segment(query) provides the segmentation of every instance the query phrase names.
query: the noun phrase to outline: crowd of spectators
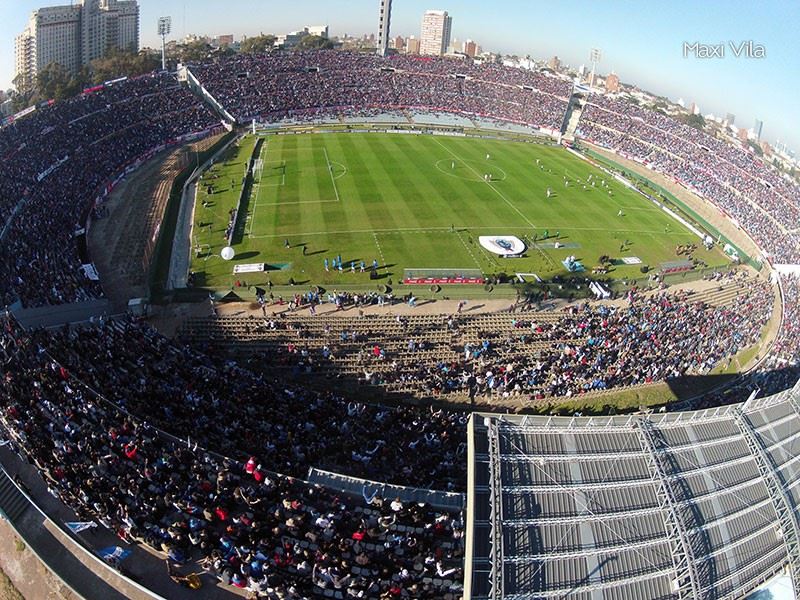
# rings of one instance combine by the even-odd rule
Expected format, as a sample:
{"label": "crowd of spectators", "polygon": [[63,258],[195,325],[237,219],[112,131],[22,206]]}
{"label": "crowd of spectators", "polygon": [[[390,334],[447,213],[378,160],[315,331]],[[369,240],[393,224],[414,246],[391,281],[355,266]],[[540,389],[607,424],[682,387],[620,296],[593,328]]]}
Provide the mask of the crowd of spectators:
{"label": "crowd of spectators", "polygon": [[[125,542],[145,544],[164,554],[171,563],[199,562],[223,583],[246,589],[261,598],[298,599],[327,593],[336,598],[459,598],[463,559],[463,524],[461,514],[435,510],[429,505],[381,497],[368,487],[358,498],[266,470],[285,463],[267,458],[269,451],[240,461],[223,457],[167,435],[95,394],[45,351],[46,336],[38,341],[6,321],[0,337],[0,411],[2,424],[17,449],[39,468],[52,494],[71,506],[81,520],[96,520],[117,533]],[[181,412],[204,409],[184,402]],[[120,340],[107,338],[116,349]],[[222,415],[215,425],[224,428]],[[73,340],[80,340],[83,334],[77,331]],[[101,337],[108,328],[93,332]]]}
{"label": "crowd of spectators", "polygon": [[[101,327],[41,332],[34,339],[83,382],[134,414],[143,415],[163,429],[182,436],[186,431],[209,447],[229,456],[242,452],[258,454],[272,470],[303,477],[311,465],[359,477],[418,487],[462,492],[467,482],[464,468],[466,416],[458,412],[423,410],[408,406],[392,408],[345,401],[333,391],[322,393],[288,384],[285,380],[267,378],[221,355],[210,354],[169,340],[142,322],[110,322]],[[252,356],[255,365],[264,361],[264,357]]]}
{"label": "crowd of spectators", "polygon": [[258,55],[242,54],[192,66],[191,71],[214,98],[237,120],[246,122],[253,118],[271,121],[289,116],[304,117],[366,109],[396,110],[401,109],[426,110],[499,119],[551,130],[560,130],[571,93],[571,82],[541,73],[489,64],[478,65],[466,60],[429,57],[397,56],[383,58],[370,54],[335,51],[277,52]]}
{"label": "crowd of spectators", "polygon": [[772,395],[792,387],[800,380],[800,274],[780,275],[780,287],[783,295],[782,302],[782,320],[775,340],[768,353],[758,355],[763,358],[753,370],[743,376],[733,384],[693,400],[687,408],[701,408],[746,401],[752,392],[756,391],[760,398]]}
{"label": "crowd of spectators", "polygon": [[[507,397],[514,394],[535,400],[577,396],[583,393],[706,373],[756,342],[773,312],[773,290],[767,282],[732,271],[721,276],[729,286],[739,279],[743,289],[728,306],[716,306],[693,300],[690,292],[663,292],[652,296],[630,291],[624,305],[586,304],[569,308],[554,319],[538,320],[521,311],[506,327],[487,328],[467,314],[444,315],[438,322],[419,327],[411,326],[399,315],[396,331],[390,337],[382,326],[371,325],[368,318],[358,325],[339,331],[331,320],[322,329],[300,319],[266,318],[247,327],[248,340],[268,339],[281,342],[283,348],[266,353],[259,361],[281,367],[301,365],[306,371],[329,372],[327,365],[358,365],[364,381],[374,385],[391,385],[427,397],[451,394]],[[295,307],[302,310],[304,298],[299,295]],[[199,334],[195,339],[212,339]],[[196,336],[190,328],[186,335]]]}
{"label": "crowd of spectators", "polygon": [[99,284],[84,275],[75,237],[95,201],[124,169],[149,153],[186,135],[206,130],[220,123],[210,110],[171,75],[154,74],[110,85],[75,98],[44,107],[0,130],[0,155],[4,164],[0,174],[0,230],[7,229],[0,243],[0,301],[8,305],[20,299],[26,306],[51,305],[84,300],[102,295]]}
{"label": "crowd of spectators", "polygon": [[591,95],[581,115],[579,136],[646,164],[671,177],[716,205],[748,233],[773,263],[800,264],[800,234],[797,230],[800,222],[800,189],[752,153],[735,147],[665,115],[616,99],[600,95]]}
{"label": "crowd of spectators", "polygon": [[[354,498],[302,480],[310,466],[401,485],[461,492],[466,488],[466,416],[459,412],[405,406],[391,407],[348,401],[333,390],[317,391],[262,373],[261,366],[301,357],[307,365],[337,359],[336,335],[345,343],[357,342],[364,379],[372,383],[405,383],[428,394],[525,395],[538,400],[707,373],[757,341],[773,311],[772,290],[763,280],[749,280],[728,307],[705,305],[683,292],[644,296],[632,291],[624,305],[575,305],[546,323],[520,313],[509,332],[483,331],[454,345],[465,319],[458,314],[441,319],[457,359],[431,360],[436,343],[410,335],[401,357],[381,347],[380,333],[325,331],[333,342],[320,348],[303,348],[302,337],[283,353],[235,361],[210,346],[198,347],[165,338],[141,321],[117,320],[84,327],[26,333],[5,319],[0,337],[0,420],[17,448],[35,463],[55,495],[74,508],[81,519],[96,519],[130,542],[147,544],[179,564],[198,559],[221,581],[267,597],[300,598],[329,590],[338,598],[439,598],[457,595],[463,559],[463,524],[458,515],[369,493]],[[116,83],[40,109],[0,131],[0,227],[0,300],[33,306],[73,302],[102,295],[100,285],[83,274],[75,236],[95,202],[127,167],[161,147],[218,124],[213,112],[169,74],[155,74]],[[552,75],[460,60],[321,51],[234,56],[190,67],[209,92],[239,120],[411,109],[495,119],[558,131],[566,112],[572,84]],[[582,136],[643,161],[697,191],[738,221],[775,262],[799,262],[800,191],[752,156],[663,115],[601,96],[591,96],[581,119]],[[736,400],[755,387],[764,395],[793,385],[800,373],[800,277],[783,277],[784,317],[770,356],[729,395],[710,394],[700,405]],[[359,307],[393,301],[382,294],[337,294],[329,301]],[[288,329],[292,323],[264,316],[264,329]]]}

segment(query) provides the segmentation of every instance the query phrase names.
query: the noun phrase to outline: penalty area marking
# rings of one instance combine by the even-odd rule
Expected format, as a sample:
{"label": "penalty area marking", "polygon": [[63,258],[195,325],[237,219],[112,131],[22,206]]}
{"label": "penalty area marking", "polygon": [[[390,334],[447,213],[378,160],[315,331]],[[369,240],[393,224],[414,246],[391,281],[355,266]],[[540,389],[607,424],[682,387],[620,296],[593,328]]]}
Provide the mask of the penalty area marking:
{"label": "penalty area marking", "polygon": [[[261,177],[259,179],[258,186],[271,187],[280,187],[285,185],[286,179],[286,163],[285,159],[280,161],[263,161],[261,173],[262,173]],[[263,172],[267,168],[277,169],[282,168],[281,181],[276,183],[263,183]],[[270,166],[275,165],[277,166]]]}
{"label": "penalty area marking", "polygon": [[347,168],[342,164],[338,162],[334,161],[328,161],[331,166],[335,165],[341,168],[341,172],[334,176],[333,179],[337,180],[347,174]]}
{"label": "penalty area marking", "polygon": [[[325,148],[323,148],[326,159],[326,169],[328,170],[334,189],[335,195],[335,199],[323,200],[304,200],[287,202],[283,201],[268,202],[260,203],[264,206],[286,206],[312,204],[316,205],[330,203],[337,203],[341,201],[335,181],[347,174],[348,170],[344,165],[336,161],[330,161]],[[267,187],[281,187],[285,182],[285,170],[284,168],[283,181],[279,184],[263,184]],[[333,167],[334,165],[340,168],[341,172],[333,176]],[[262,236],[253,236],[251,231],[250,237],[264,237]],[[280,161],[273,161],[274,165]],[[285,167],[285,161],[282,161]]]}
{"label": "penalty area marking", "polygon": [[[453,172],[453,169],[443,167],[442,164],[454,161],[454,160],[467,166],[467,160],[459,159],[439,159],[434,165],[438,170],[447,175],[453,177],[463,180],[472,182],[483,183],[484,180],[475,178],[470,176],[464,176]],[[502,178],[496,179],[493,178],[492,181],[501,182],[507,180],[507,173],[501,168],[493,165],[492,170],[498,171],[502,174]],[[480,163],[480,161],[471,161],[473,162]]]}

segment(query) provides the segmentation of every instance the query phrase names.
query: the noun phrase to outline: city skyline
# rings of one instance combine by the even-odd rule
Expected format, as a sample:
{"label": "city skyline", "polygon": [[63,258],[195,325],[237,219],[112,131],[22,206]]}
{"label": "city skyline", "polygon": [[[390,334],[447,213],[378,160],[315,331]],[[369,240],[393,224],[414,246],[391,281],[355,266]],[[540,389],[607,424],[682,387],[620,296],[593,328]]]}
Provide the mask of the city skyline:
{"label": "city skyline", "polygon": [[[420,35],[420,20],[427,9],[447,10],[454,20],[452,37],[479,39],[486,50],[544,59],[556,55],[574,67],[587,62],[589,49],[596,46],[604,51],[599,73],[616,72],[623,83],[634,84],[653,93],[698,104],[703,114],[736,114],[736,125],[750,128],[757,118],[764,122],[762,139],[786,142],[791,149],[800,150],[800,124],[793,118],[794,92],[800,71],[793,53],[800,45],[793,34],[792,24],[800,21],[800,6],[772,0],[755,6],[742,2],[703,5],[681,0],[666,5],[637,3],[627,0],[601,4],[580,0],[564,0],[555,12],[548,3],[507,0],[500,8],[473,1],[431,3],[420,0],[393,2],[392,35]],[[211,35],[230,34],[237,36],[293,31],[312,22],[326,22],[333,36],[377,33],[377,0],[345,0],[334,9],[319,0],[309,0],[289,6],[273,1],[242,0],[232,5],[213,0],[141,0],[141,46],[159,47],[155,24],[159,15],[170,15],[173,19],[173,40],[190,33]],[[0,65],[0,87],[8,89],[14,74],[14,38],[25,26],[32,10],[53,3],[45,0],[19,0],[6,9],[0,28],[3,50]],[[684,56],[684,44],[726,45],[724,58]],[[764,46],[765,58],[736,57],[732,50],[749,41]]]}

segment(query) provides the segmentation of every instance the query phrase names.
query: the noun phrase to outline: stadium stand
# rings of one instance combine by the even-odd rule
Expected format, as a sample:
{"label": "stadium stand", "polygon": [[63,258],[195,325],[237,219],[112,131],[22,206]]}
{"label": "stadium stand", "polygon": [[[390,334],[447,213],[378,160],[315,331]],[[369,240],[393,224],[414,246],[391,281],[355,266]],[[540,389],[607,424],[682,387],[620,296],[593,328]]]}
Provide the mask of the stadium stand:
{"label": "stadium stand", "polygon": [[705,133],[651,110],[646,110],[624,101],[592,94],[582,113],[578,131],[578,136],[645,164],[669,176],[712,203],[746,230],[772,263],[800,264],[800,238],[796,231],[800,218],[800,189],[787,181],[753,155],[730,146]]}
{"label": "stadium stand", "polygon": [[[571,396],[705,372],[757,340],[772,311],[772,290],[762,279],[726,281],[701,296],[631,294],[625,306],[574,306],[565,312],[441,317],[286,317],[189,321],[180,340],[168,340],[145,323],[124,319],[59,330],[26,332],[6,315],[0,335],[0,424],[13,449],[37,467],[53,494],[88,519],[115,530],[125,543],[141,543],[178,564],[196,560],[221,581],[264,597],[459,598],[465,565],[472,597],[603,598],[734,598],[746,593],[788,564],[798,582],[797,456],[800,364],[800,277],[781,274],[782,319],[771,352],[733,386],[691,401],[700,412],[585,418],[473,416],[470,426],[463,412],[349,402],[335,391],[319,392],[297,383],[302,372],[354,377],[414,395]],[[92,218],[102,218],[101,199],[120,177],[162,148],[206,134],[219,124],[214,111],[167,73],[127,80],[44,108],[0,130],[0,294],[5,305],[50,306],[101,297],[102,288],[82,267],[89,259],[76,234]],[[190,67],[201,83],[237,120],[289,124],[375,120],[559,132],[568,105],[572,84],[543,73],[451,60],[320,51],[231,57]],[[580,136],[669,175],[727,212],[752,236],[773,263],[799,263],[800,191],[755,158],[672,119],[605,96],[591,95],[581,115]],[[378,497],[365,484],[362,497],[305,481],[311,466],[378,482],[471,494],[467,523],[458,510]],[[381,301],[380,297],[333,299],[347,305]],[[235,361],[222,351],[244,348],[250,355]],[[264,366],[285,368],[262,375]]]}
{"label": "stadium stand", "polygon": [[469,426],[470,506],[468,517],[467,596],[473,598],[631,598],[742,598],[788,566],[796,579],[798,572],[798,471],[795,448],[800,424],[800,381],[794,389],[761,399],[702,412],[622,417],[574,418],[472,415]]}
{"label": "stadium stand", "polygon": [[[106,193],[118,175],[160,149],[190,135],[204,133],[219,123],[203,104],[171,75],[153,74],[115,84],[39,110],[0,131],[0,154],[3,158],[3,168],[0,174],[0,214],[3,219],[5,235],[0,246],[0,297],[5,306],[20,300],[26,306],[63,304],[102,296],[99,283],[88,278],[81,269],[87,257],[79,255],[75,233],[83,228],[97,198]],[[22,205],[11,218],[19,198]]]}
{"label": "stadium stand", "polygon": [[[96,520],[117,533],[124,542],[145,544],[178,564],[197,560],[222,582],[266,596],[279,592],[287,599],[315,595],[344,599],[344,595],[366,597],[410,595],[421,598],[451,598],[459,592],[463,557],[463,517],[417,503],[405,503],[365,491],[363,498],[351,498],[305,481],[269,472],[255,456],[239,461],[214,454],[194,443],[170,436],[123,409],[77,380],[32,338],[6,320],[0,347],[7,376],[2,380],[2,426],[15,448],[41,471],[53,495],[74,509],[81,520]],[[122,340],[107,339],[113,349]],[[141,415],[149,419],[154,407]]]}
{"label": "stadium stand", "polygon": [[[549,398],[576,396],[593,391],[654,382],[689,374],[703,374],[757,341],[772,312],[773,291],[765,282],[732,274],[720,287],[696,298],[684,292],[645,295],[631,290],[624,306],[572,306],[562,313],[528,312],[483,315],[332,317],[286,316],[258,319],[251,316],[187,320],[182,334],[194,344],[203,343],[244,356],[263,354],[265,363],[330,377],[345,377],[426,398],[447,395],[526,398],[544,404]],[[297,295],[292,304],[298,310],[326,299]]]}
{"label": "stadium stand", "polygon": [[263,55],[239,55],[215,62],[190,66],[191,72],[207,92],[241,123],[247,123],[252,119],[269,122],[301,113],[310,120],[329,113],[358,116],[363,109],[429,111],[490,118],[524,124],[551,131],[560,130],[571,92],[570,82],[539,73],[493,65],[478,66],[464,61],[427,57],[394,56],[388,59],[366,54],[331,51],[273,53]]}

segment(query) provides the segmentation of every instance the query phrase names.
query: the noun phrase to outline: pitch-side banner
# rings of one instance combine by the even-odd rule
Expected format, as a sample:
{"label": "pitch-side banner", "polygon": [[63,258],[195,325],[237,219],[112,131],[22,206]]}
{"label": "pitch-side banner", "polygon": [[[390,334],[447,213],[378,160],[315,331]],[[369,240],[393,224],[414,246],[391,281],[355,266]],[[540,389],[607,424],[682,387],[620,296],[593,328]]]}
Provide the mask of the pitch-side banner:
{"label": "pitch-side banner", "polygon": [[65,525],[74,533],[78,533],[84,530],[92,528],[98,526],[93,520],[88,522],[65,522]]}
{"label": "pitch-side banner", "polygon": [[127,550],[117,546],[111,546],[97,551],[97,554],[106,561],[110,561],[121,562],[131,554],[132,550]]}
{"label": "pitch-side banner", "polygon": [[93,281],[99,281],[100,279],[99,275],[95,267],[92,263],[87,264],[83,264],[80,269],[83,271],[87,278]]}

